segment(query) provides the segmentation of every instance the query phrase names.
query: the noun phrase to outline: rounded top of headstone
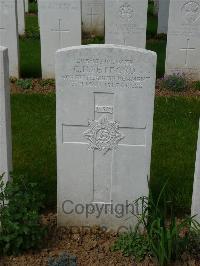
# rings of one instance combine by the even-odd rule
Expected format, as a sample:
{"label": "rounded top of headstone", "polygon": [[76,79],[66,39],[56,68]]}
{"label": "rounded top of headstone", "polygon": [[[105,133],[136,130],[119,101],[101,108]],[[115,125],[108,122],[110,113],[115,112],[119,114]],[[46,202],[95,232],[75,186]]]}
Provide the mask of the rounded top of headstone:
{"label": "rounded top of headstone", "polygon": [[107,44],[91,44],[89,45],[84,45],[68,47],[57,50],[57,55],[58,53],[69,52],[75,50],[80,50],[103,49],[109,49],[114,50],[112,49],[118,50],[116,49],[121,50],[131,51],[135,52],[148,55],[153,57],[157,57],[157,54],[154,52],[146,49],[130,46],[123,45]]}

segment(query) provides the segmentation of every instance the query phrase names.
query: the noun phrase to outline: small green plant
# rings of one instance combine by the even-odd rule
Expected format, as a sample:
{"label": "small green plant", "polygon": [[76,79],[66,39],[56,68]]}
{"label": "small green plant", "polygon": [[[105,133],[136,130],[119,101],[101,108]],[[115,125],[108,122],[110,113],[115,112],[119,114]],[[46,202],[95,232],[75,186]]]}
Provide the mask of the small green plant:
{"label": "small green plant", "polygon": [[39,83],[42,87],[51,86],[55,86],[55,80],[51,79],[41,79],[39,82]]}
{"label": "small green plant", "polygon": [[60,255],[58,258],[49,258],[48,262],[48,266],[76,266],[77,264],[77,259],[76,257],[65,252],[61,254]]}
{"label": "small green plant", "polygon": [[163,87],[168,90],[174,91],[175,92],[179,92],[183,91],[187,89],[188,83],[186,77],[184,75],[174,74],[172,75],[166,76],[163,80]]}
{"label": "small green plant", "polygon": [[25,90],[31,89],[32,87],[32,80],[30,79],[20,79],[16,81],[16,85],[21,88]]}
{"label": "small green plant", "polygon": [[0,254],[18,254],[24,251],[31,249],[36,249],[40,247],[43,239],[45,235],[46,231],[45,227],[41,225],[39,211],[41,207],[41,204],[43,197],[37,190],[37,185],[33,183],[27,183],[21,178],[14,178],[5,185],[3,181],[3,175],[0,178],[0,221],[1,225],[0,230]]}
{"label": "small green plant", "polygon": [[134,258],[137,262],[141,262],[145,257],[146,255],[150,254],[150,246],[146,235],[145,234],[141,235],[136,232],[133,232],[129,233],[125,233],[120,235],[118,239],[115,243],[113,247],[112,246],[112,251],[122,250],[124,256],[134,256]]}
{"label": "small green plant", "polygon": [[[126,255],[133,255],[137,260],[141,260],[147,255],[153,255],[157,260],[160,266],[169,265],[174,261],[180,258],[183,253],[187,250],[189,242],[189,237],[192,232],[200,232],[200,225],[195,221],[194,217],[183,218],[180,222],[173,214],[172,208],[170,206],[171,203],[164,200],[165,196],[164,196],[166,184],[165,184],[162,189],[157,200],[154,200],[151,191],[148,198],[144,197],[139,198],[136,202],[141,206],[141,214],[136,216],[138,220],[134,233],[133,232],[120,236],[114,246],[114,250],[121,250]],[[164,201],[163,208],[158,207],[162,198]],[[188,232],[181,236],[181,233],[187,228]],[[140,228],[144,228],[144,232],[142,234]]]}
{"label": "small green plant", "polygon": [[194,89],[198,91],[200,91],[200,81],[197,81],[193,83]]}

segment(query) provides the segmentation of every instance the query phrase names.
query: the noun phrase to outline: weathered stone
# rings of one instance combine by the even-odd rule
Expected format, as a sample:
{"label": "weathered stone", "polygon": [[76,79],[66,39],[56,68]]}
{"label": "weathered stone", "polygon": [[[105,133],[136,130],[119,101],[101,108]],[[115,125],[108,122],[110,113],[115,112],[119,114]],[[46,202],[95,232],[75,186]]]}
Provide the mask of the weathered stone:
{"label": "weathered stone", "polygon": [[136,223],[136,219],[130,212],[138,213],[137,207],[133,203],[139,196],[148,196],[148,180],[150,169],[152,133],[156,69],[156,53],[149,51],[126,46],[108,45],[90,45],[84,46],[67,48],[58,51],[56,56],[57,132],[58,207],[58,225],[98,225],[120,230]]}
{"label": "weathered stone", "polygon": [[110,44],[116,44],[129,45],[141,48],[145,48],[146,42],[146,36],[147,16],[148,0],[139,0],[141,1],[135,0],[105,0],[105,43]]}
{"label": "weathered stone", "polygon": [[10,105],[10,95],[9,76],[8,49],[0,46],[0,101],[0,175],[4,174],[4,179],[5,183],[9,178],[10,171],[12,171],[12,153],[11,132],[11,126]]}
{"label": "weathered stone", "polygon": [[81,44],[81,13],[80,0],[38,0],[39,16],[40,25],[41,45],[41,54],[42,70],[42,74],[43,78],[55,78],[55,53],[58,49],[70,46],[79,45]]}

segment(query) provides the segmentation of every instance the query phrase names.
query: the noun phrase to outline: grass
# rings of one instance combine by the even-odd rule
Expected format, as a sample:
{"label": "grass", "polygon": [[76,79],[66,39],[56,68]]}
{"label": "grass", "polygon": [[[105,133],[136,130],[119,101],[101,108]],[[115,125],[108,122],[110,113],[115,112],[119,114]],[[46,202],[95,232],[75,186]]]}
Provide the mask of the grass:
{"label": "grass", "polygon": [[[198,121],[200,114],[200,99],[176,97],[168,98],[160,97],[156,98],[155,109],[153,143],[151,177],[151,185],[155,195],[158,195],[160,189],[167,179],[170,178],[169,196],[173,196],[174,204],[177,211],[182,212],[189,211],[191,200],[197,135]],[[12,95],[11,101],[12,107],[13,154],[14,169],[14,173],[18,175],[25,175],[30,180],[38,182],[46,196],[45,206],[56,207],[56,155],[55,132],[55,94],[43,95]]]}
{"label": "grass", "polygon": [[40,184],[41,191],[47,196],[45,204],[47,206],[56,206],[56,155],[55,132],[55,95],[39,95],[35,94],[33,95],[12,95],[11,99],[12,115],[13,150],[13,158],[14,174],[24,176],[30,181],[34,181]]}
{"label": "grass", "polygon": [[161,187],[167,179],[169,179],[168,196],[169,200],[173,200],[174,208],[182,214],[186,211],[190,211],[194,168],[196,148],[198,124],[200,113],[200,99],[194,98],[171,97],[169,98],[162,97],[156,99],[154,123],[153,146],[152,156],[151,179],[152,188],[155,196],[158,195]]}
{"label": "grass", "polygon": [[[40,57],[41,59],[40,46],[39,34],[38,17],[35,15],[26,15],[26,37],[20,40],[20,55],[21,63],[20,68],[22,77],[25,78],[37,77],[41,77],[41,68]],[[157,27],[157,17],[153,16],[153,7],[152,2],[149,5],[148,15],[147,36],[147,49],[157,52],[158,56],[157,69],[157,77],[163,77],[164,73],[166,42],[165,40],[151,40],[156,37]],[[97,37],[93,40],[83,40],[83,44],[96,43],[104,43],[104,39],[101,37]],[[36,13],[37,11],[37,7],[35,3],[31,3],[29,8],[29,12]]]}
{"label": "grass", "polygon": [[[195,156],[197,133],[198,121],[200,114],[200,100],[192,98],[163,98],[156,98],[155,109],[152,159],[151,176],[151,186],[155,196],[159,194],[159,190],[167,179],[170,178],[169,196],[173,199],[176,209],[181,212],[189,211],[191,200]],[[25,175],[29,180],[33,180],[39,183],[46,196],[45,206],[56,207],[56,164],[55,123],[55,94],[48,95],[12,95],[11,101],[12,105],[13,154],[14,166],[14,173],[18,175]],[[37,16],[31,15],[26,16],[26,37],[20,39],[20,50],[21,72],[23,78],[41,77],[40,49],[40,45]],[[147,37],[150,38],[147,42],[147,49],[157,52],[158,56],[157,67],[157,76],[161,77],[164,73],[165,56],[166,40],[151,39],[156,36],[157,22],[157,18],[153,16],[153,11],[152,4],[149,4],[148,17]],[[29,11],[36,13],[36,6],[33,2],[29,7]],[[98,37],[91,41],[94,43],[103,43],[104,39]],[[90,39],[84,42],[91,43]]]}

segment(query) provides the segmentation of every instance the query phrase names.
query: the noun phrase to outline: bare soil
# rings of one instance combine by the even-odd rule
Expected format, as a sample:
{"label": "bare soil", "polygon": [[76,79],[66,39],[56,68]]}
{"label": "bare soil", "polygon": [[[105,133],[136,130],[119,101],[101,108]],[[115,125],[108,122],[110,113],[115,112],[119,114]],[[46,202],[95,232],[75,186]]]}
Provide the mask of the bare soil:
{"label": "bare soil", "polygon": [[[16,80],[13,80],[11,83],[11,93],[13,94],[20,93],[27,94],[40,93],[42,94],[55,93],[55,81],[51,80],[33,79],[32,82],[32,88],[28,89],[24,89],[17,85]],[[199,97],[200,95],[200,90],[195,90],[192,86],[186,90],[182,92],[175,92],[164,89],[162,86],[161,80],[158,79],[156,85],[156,96],[160,96],[169,97],[174,96],[193,97]]]}
{"label": "bare soil", "polygon": [[[124,257],[121,252],[114,252],[110,250],[117,237],[117,234],[113,232],[106,232],[97,227],[85,230],[78,228],[71,229],[64,227],[56,228],[56,214],[51,213],[42,216],[42,222],[48,226],[48,237],[45,239],[43,247],[40,251],[32,251],[16,257],[14,256],[9,256],[0,258],[0,266],[48,266],[48,259],[51,257],[55,258],[64,252],[66,252],[77,257],[78,265],[86,266],[101,266],[105,265],[120,266],[153,266],[157,265],[153,258],[147,257],[142,263],[136,263],[132,257]],[[182,261],[171,264],[174,266],[200,266],[200,261],[196,261],[187,254],[182,255]]]}

